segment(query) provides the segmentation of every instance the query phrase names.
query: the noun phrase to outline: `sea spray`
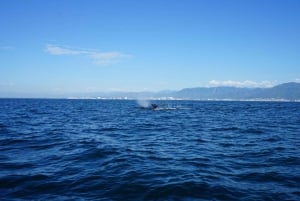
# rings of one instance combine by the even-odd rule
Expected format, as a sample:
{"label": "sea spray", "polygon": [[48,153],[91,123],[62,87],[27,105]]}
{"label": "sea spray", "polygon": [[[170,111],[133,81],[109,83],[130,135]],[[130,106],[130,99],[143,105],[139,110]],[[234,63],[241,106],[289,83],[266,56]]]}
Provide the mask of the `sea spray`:
{"label": "sea spray", "polygon": [[145,108],[150,107],[150,101],[145,99],[138,99],[136,100],[138,105],[140,105],[140,106]]}

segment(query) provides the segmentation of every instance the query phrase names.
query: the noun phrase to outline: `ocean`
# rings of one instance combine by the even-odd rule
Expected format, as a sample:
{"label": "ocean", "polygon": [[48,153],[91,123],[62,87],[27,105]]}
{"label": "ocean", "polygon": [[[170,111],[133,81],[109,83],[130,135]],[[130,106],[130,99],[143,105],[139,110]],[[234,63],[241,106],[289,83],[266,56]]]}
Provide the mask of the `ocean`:
{"label": "ocean", "polygon": [[48,99],[0,99],[0,200],[101,200],[105,201],[116,200],[124,201],[147,200],[289,200],[300,200],[300,103],[294,102],[189,101],[151,101],[160,107],[156,110],[141,108],[136,101],[124,100],[70,100]]}

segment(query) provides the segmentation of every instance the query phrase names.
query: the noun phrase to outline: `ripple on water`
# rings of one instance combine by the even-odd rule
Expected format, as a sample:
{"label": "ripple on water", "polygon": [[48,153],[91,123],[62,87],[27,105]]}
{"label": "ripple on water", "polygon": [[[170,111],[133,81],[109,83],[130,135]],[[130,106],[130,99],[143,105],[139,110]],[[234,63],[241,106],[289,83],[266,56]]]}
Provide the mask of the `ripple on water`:
{"label": "ripple on water", "polygon": [[72,100],[16,100],[0,99],[0,190],[2,199],[11,200],[155,200],[300,200],[299,185],[300,178],[299,137],[300,103],[229,102],[183,101],[157,102],[161,105],[177,109],[152,111],[140,109],[134,101]]}

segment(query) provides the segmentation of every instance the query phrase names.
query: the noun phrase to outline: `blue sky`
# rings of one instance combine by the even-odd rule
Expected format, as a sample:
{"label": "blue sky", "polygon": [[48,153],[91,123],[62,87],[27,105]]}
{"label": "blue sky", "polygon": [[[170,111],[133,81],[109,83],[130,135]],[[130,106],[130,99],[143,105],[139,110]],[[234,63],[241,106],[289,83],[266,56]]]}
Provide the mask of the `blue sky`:
{"label": "blue sky", "polygon": [[0,8],[0,97],[11,96],[49,96],[79,92],[116,91],[156,91],[168,89],[175,90],[187,87],[228,85],[227,86],[265,87],[292,81],[300,81],[300,0],[184,0],[180,1],[168,0],[108,0],[53,0],[49,1],[29,0],[1,0]]}

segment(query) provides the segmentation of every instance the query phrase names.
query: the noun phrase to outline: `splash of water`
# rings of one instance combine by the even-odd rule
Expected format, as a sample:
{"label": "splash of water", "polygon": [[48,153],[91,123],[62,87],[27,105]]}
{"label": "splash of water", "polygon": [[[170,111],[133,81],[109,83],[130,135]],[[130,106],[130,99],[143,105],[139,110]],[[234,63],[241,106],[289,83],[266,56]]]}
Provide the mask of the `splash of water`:
{"label": "splash of water", "polygon": [[137,99],[136,101],[138,102],[136,103],[142,107],[146,107],[144,108],[150,107],[150,101],[145,99]]}

